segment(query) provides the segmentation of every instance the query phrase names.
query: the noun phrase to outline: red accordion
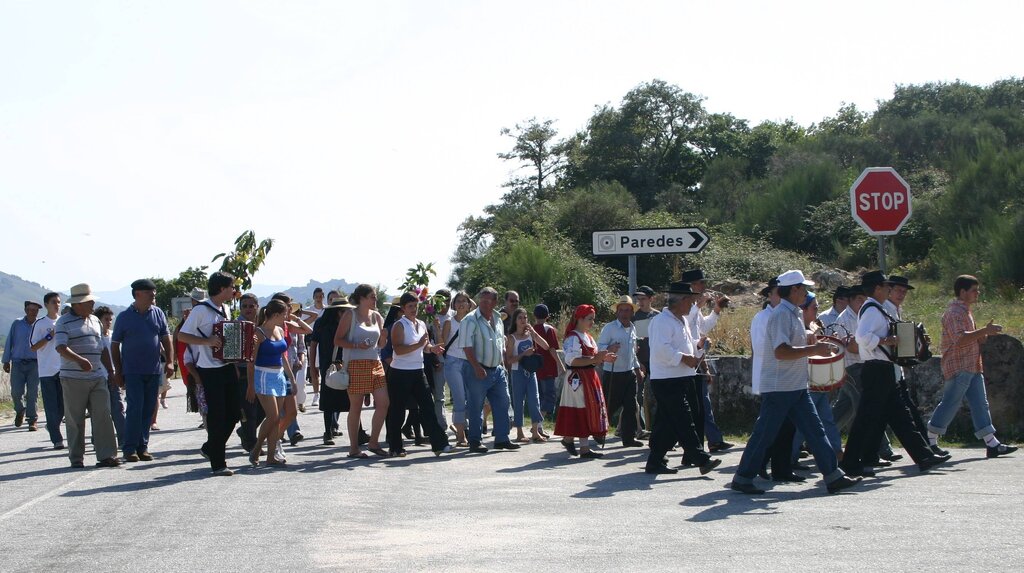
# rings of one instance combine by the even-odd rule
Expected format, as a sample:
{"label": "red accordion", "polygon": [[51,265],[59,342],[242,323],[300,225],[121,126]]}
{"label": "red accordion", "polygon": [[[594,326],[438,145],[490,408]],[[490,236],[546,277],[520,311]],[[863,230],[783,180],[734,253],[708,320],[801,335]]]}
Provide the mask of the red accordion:
{"label": "red accordion", "polygon": [[217,323],[213,326],[213,335],[223,338],[223,346],[214,348],[213,353],[214,358],[227,362],[241,362],[253,360],[255,355],[255,326],[253,322],[237,320],[239,321],[224,321]]}

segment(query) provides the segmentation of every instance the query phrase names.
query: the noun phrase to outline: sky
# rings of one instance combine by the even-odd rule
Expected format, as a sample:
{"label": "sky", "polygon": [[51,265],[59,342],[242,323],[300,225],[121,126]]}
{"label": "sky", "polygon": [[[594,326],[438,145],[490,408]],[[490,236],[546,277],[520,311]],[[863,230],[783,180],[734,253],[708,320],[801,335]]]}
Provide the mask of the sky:
{"label": "sky", "polygon": [[436,264],[435,288],[448,278],[460,222],[498,200],[517,166],[496,157],[513,145],[499,130],[531,118],[554,119],[562,137],[582,129],[598,105],[616,105],[636,85],[658,78],[706,98],[704,107],[756,123],[791,119],[805,126],[834,114],[845,101],[869,112],[891,96],[895,85],[958,80],[981,85],[1020,75],[1020,24],[1024,11],[1020,2],[660,2],[548,1],[230,2],[44,2],[0,0],[0,270],[60,291],[86,281],[96,290],[116,290],[145,275],[172,278],[187,267],[206,264],[247,228],[276,243],[255,283],[296,286],[336,278],[395,287],[416,262]]}

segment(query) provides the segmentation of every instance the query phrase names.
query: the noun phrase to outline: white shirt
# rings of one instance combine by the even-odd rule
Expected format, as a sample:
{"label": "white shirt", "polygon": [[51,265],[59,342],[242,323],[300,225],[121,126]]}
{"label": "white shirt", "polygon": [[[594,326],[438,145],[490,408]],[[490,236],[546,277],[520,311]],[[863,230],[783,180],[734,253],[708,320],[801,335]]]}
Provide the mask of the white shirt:
{"label": "white shirt", "polygon": [[[221,304],[222,315],[213,309],[213,302],[207,301],[194,307],[180,330],[187,334],[204,338],[212,337],[214,324],[227,320],[230,315],[226,306]],[[196,366],[203,368],[222,368],[226,363],[213,357],[213,350],[211,346],[201,345],[190,345],[193,356],[197,357]]]}
{"label": "white shirt", "polygon": [[691,330],[687,320],[677,317],[666,307],[661,313],[651,319],[649,327],[649,338],[651,351],[650,376],[651,380],[696,376],[696,370],[683,363],[682,359],[684,355],[694,356],[698,357],[703,355],[703,350],[696,350],[696,341],[691,335]]}
{"label": "white shirt", "polygon": [[[878,346],[881,339],[887,337],[889,332],[889,322],[877,308],[872,307],[865,310],[862,306],[862,314],[859,318],[855,338],[860,350],[860,356],[864,361],[875,360],[890,361]],[[865,306],[872,303],[879,305],[878,301],[869,297],[865,303]]]}
{"label": "white shirt", "polygon": [[826,311],[818,315],[817,318],[822,324],[823,326],[827,327],[836,322],[841,313],[835,309],[834,305]]}
{"label": "white shirt", "polygon": [[34,345],[46,338],[47,334],[51,334],[51,340],[42,347],[36,351],[38,371],[39,377],[51,377],[59,374],[61,365],[61,358],[56,349],[57,344],[53,340],[53,333],[55,329],[56,319],[51,319],[47,316],[42,316],[37,319],[33,325],[29,344]]}
{"label": "white shirt", "polygon": [[[450,324],[448,336],[448,339],[440,342],[445,345],[449,357],[459,358],[465,360],[466,358],[464,347],[458,342],[462,335],[449,345],[450,340],[460,331],[461,322],[453,315],[445,321]],[[443,322],[442,324],[442,333],[443,331]]]}
{"label": "white shirt", "polygon": [[[398,322],[403,328],[403,340],[399,341],[393,341],[393,345],[415,345],[426,333],[426,326],[424,322],[418,319],[412,321],[404,315]],[[422,370],[424,366],[424,347],[421,347],[405,354],[394,353],[391,364],[391,368],[399,370]]]}
{"label": "white shirt", "polygon": [[[858,318],[852,307],[847,307],[834,323],[843,326],[852,337],[857,333]],[[845,363],[846,367],[864,362],[858,352],[854,352],[848,349],[845,351]],[[846,334],[840,331],[837,335],[838,337]]]}
{"label": "white shirt", "polygon": [[713,311],[707,315],[703,315],[700,311],[700,307],[695,303],[686,318],[686,322],[690,332],[692,340],[696,342],[703,336],[707,335],[717,324],[719,318],[719,314]]}
{"label": "white shirt", "polygon": [[751,323],[750,332],[752,351],[753,356],[752,365],[752,393],[756,395],[760,395],[760,371],[763,364],[764,349],[766,337],[766,332],[767,324],[773,310],[773,308],[770,304],[756,314]]}
{"label": "white shirt", "polygon": [[[563,342],[564,358],[564,362],[569,367],[575,359],[583,356],[583,345],[596,351],[596,344],[592,337],[587,333],[583,333],[579,331],[574,331],[578,336],[571,335],[567,336]],[[581,337],[584,341],[581,346]]]}

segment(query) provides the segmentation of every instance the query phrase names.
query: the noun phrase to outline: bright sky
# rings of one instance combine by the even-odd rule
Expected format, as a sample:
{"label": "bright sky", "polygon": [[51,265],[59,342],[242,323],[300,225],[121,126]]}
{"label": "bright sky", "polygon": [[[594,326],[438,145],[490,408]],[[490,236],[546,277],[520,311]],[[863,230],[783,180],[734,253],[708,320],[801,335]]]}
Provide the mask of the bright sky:
{"label": "bright sky", "polygon": [[439,284],[448,277],[459,222],[499,199],[513,166],[495,157],[512,146],[498,131],[531,117],[555,119],[563,136],[583,127],[597,104],[616,103],[637,84],[659,78],[706,97],[705,107],[751,121],[793,119],[804,126],[833,114],[845,100],[869,112],[899,84],[960,80],[981,85],[1020,74],[1022,4],[1018,2],[566,2],[401,1],[385,2],[45,2],[0,0],[0,270],[62,290],[83,281],[100,290],[115,290],[142,276],[174,277],[187,266],[205,264],[246,228],[277,243],[256,283],[290,285],[334,278],[396,286],[407,268],[420,261],[437,263]]}

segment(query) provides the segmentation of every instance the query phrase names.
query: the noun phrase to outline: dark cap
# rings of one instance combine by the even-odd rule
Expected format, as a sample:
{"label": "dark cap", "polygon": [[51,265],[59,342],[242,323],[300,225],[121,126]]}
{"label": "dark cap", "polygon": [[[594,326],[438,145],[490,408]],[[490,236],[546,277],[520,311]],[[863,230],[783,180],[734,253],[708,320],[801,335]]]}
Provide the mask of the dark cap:
{"label": "dark cap", "polygon": [[895,275],[891,275],[886,282],[893,286],[902,286],[912,291],[915,287],[911,286],[908,279],[906,277]]}
{"label": "dark cap", "polygon": [[693,295],[700,294],[692,291],[690,283],[682,281],[674,281],[666,288],[665,292],[668,294]]}
{"label": "dark cap", "polygon": [[862,285],[854,285],[847,288],[848,297],[852,299],[857,296],[867,296],[865,290]]}
{"label": "dark cap", "polygon": [[656,293],[651,287],[645,285],[637,288],[633,294],[634,296],[639,295],[644,295],[649,297],[653,297]]}
{"label": "dark cap", "polygon": [[778,277],[772,277],[768,282],[767,286],[759,292],[760,296],[764,297],[768,297],[770,292],[772,288],[778,287]]}
{"label": "dark cap", "polygon": [[681,277],[680,282],[691,283],[707,279],[701,269],[691,269],[683,272]]}
{"label": "dark cap", "polygon": [[878,285],[886,283],[888,279],[880,269],[875,271],[871,271],[863,275],[861,281],[861,285],[865,287],[870,287],[872,288]]}
{"label": "dark cap", "polygon": [[547,318],[550,314],[548,307],[544,304],[539,304],[534,307],[533,313],[534,317],[539,318]]}
{"label": "dark cap", "polygon": [[152,280],[148,279],[140,279],[131,283],[131,289],[133,293],[136,291],[143,291],[156,290],[157,288],[155,284]]}
{"label": "dark cap", "polygon": [[850,298],[850,287],[843,285],[839,285],[833,293],[833,299],[844,298]]}

